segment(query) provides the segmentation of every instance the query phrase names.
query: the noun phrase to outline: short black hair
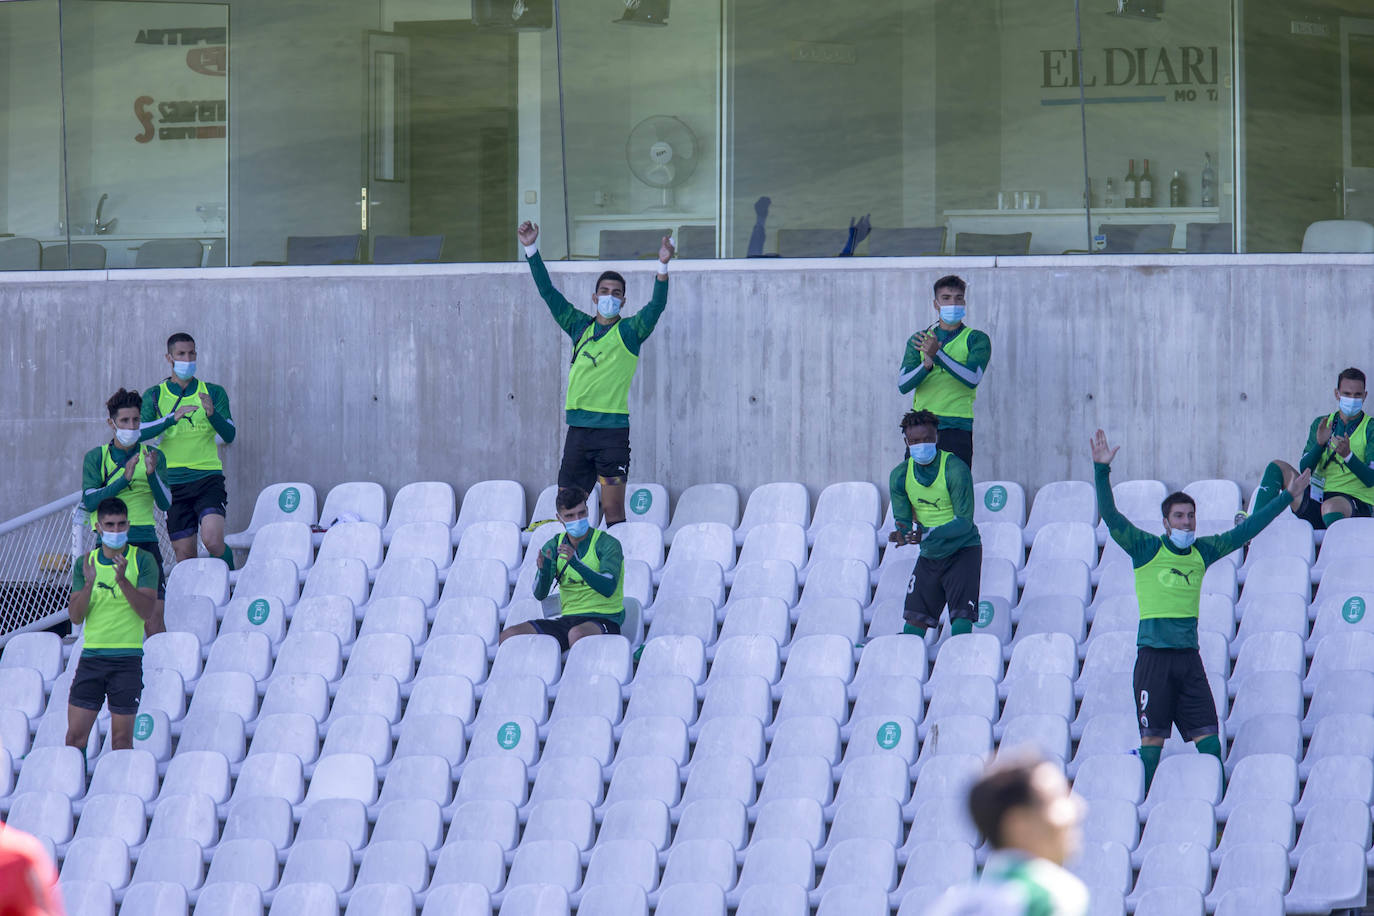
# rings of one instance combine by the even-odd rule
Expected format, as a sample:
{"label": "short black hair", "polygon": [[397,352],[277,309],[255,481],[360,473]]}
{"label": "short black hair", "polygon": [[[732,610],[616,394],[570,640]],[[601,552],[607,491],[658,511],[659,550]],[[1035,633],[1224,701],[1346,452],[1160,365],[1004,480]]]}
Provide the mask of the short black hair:
{"label": "short black hair", "polygon": [[171,335],[167,340],[167,351],[170,353],[176,344],[186,342],[195,344],[194,338],[189,334],[185,332],[178,332]]}
{"label": "short black hair", "polygon": [[1173,506],[1180,504],[1196,506],[1195,500],[1185,492],[1179,491],[1175,491],[1167,496],[1161,504],[1161,512],[1163,517],[1167,518]]}
{"label": "short black hair", "polygon": [[966,292],[966,282],[956,275],[946,275],[935,281],[933,289],[934,294],[937,298],[942,289],[952,289],[961,294]]}
{"label": "short black hair", "polygon": [[141,411],[142,403],[142,396],[135,390],[129,390],[122,387],[105,402],[109,416],[113,420],[119,410],[132,407]]}
{"label": "short black hair", "polygon": [[903,432],[913,427],[928,425],[934,427],[938,430],[938,417],[932,412],[928,410],[913,410],[906,413],[902,418],[900,427]]}
{"label": "short black hair", "polygon": [[969,813],[976,827],[994,849],[1004,848],[1003,823],[1007,813],[1016,808],[1036,806],[1039,802],[1033,783],[1033,775],[1036,769],[1046,762],[1044,758],[1034,754],[1018,753],[1010,757],[993,762],[970,788],[967,801]]}
{"label": "short black hair", "polygon": [[97,519],[102,519],[113,516],[122,516],[127,518],[128,514],[127,506],[123,500],[117,497],[108,497],[99,503],[96,510]]}
{"label": "short black hair", "polygon": [[588,493],[582,489],[576,486],[560,488],[557,493],[555,503],[556,509],[560,511],[569,511],[586,502],[588,498]]}
{"label": "short black hair", "polygon": [[1366,384],[1366,376],[1362,371],[1354,367],[1348,367],[1339,374],[1337,382],[1337,388],[1340,384],[1343,380],[1354,380],[1364,385]]}
{"label": "short black hair", "polygon": [[597,279],[594,290],[598,289],[604,280],[613,280],[619,282],[623,292],[626,288],[626,283],[622,275],[615,271],[608,270],[601,273]]}

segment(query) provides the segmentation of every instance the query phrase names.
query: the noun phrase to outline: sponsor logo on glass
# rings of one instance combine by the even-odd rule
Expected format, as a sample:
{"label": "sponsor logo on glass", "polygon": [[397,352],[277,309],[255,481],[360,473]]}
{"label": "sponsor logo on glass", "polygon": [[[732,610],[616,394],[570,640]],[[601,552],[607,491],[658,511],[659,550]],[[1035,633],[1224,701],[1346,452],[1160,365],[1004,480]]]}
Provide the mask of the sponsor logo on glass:
{"label": "sponsor logo on glass", "polygon": [[984,502],[987,509],[994,512],[1000,511],[1006,506],[1008,496],[1006,488],[1000,485],[994,485],[985,492]]}

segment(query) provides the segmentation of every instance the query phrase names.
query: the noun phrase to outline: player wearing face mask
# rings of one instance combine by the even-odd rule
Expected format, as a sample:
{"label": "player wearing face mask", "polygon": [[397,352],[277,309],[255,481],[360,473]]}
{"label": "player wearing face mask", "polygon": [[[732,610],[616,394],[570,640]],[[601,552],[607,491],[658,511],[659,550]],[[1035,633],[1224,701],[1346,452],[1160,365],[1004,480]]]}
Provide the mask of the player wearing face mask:
{"label": "player wearing face mask", "polygon": [[171,491],[167,479],[167,461],[161,451],[149,445],[139,445],[142,397],[136,392],[122,388],[105,402],[109,416],[107,423],[113,431],[113,437],[108,443],[89,450],[84,456],[82,474],[82,506],[91,513],[90,520],[93,530],[97,525],[95,510],[104,499],[117,496],[127,505],[129,520],[128,543],[148,552],[157,567],[158,610],[145,624],[146,636],[164,631],[160,602],[165,593],[165,578],[155,525],[154,508],[167,511],[171,504]]}
{"label": "player wearing face mask", "polygon": [[575,487],[589,492],[599,480],[601,487],[600,505],[606,527],[625,520],[624,500],[630,460],[628,396],[642,346],[655,327],[665,307],[668,288],[668,263],[676,250],[670,238],[664,236],[658,257],[658,270],[651,301],[632,316],[622,319],[620,313],[626,298],[625,280],[618,272],[606,271],[598,277],[591,300],[595,316],[576,309],[553,285],[537,249],[539,227],[528,220],[517,228],[538,291],[558,324],[574,343],[565,402],[565,418],[568,428],[557,482],[561,488]]}
{"label": "player wearing face mask", "polygon": [[904,607],[905,633],[923,636],[928,628],[935,627],[946,604],[949,608],[951,633],[969,633],[978,616],[982,548],[979,532],[973,521],[973,490],[969,468],[957,455],[938,448],[938,418],[929,411],[911,411],[903,417],[901,425],[909,456],[889,476],[890,497],[896,528],[889,540],[897,544],[920,544],[921,549],[909,583]]}
{"label": "player wearing face mask", "polygon": [[1216,535],[1196,537],[1196,505],[1191,497],[1179,491],[1169,495],[1162,504],[1164,535],[1151,534],[1131,524],[1115,507],[1110,480],[1110,465],[1119,447],[1111,448],[1100,428],[1091,441],[1098,506],[1111,538],[1130,555],[1135,574],[1135,589],[1139,605],[1138,648],[1133,680],[1147,791],[1159,761],[1162,748],[1175,723],[1183,739],[1194,742],[1199,751],[1221,758],[1217,713],[1198,648],[1198,621],[1203,578],[1206,568],[1244,545],[1280,514],[1284,507],[1303,493],[1312,477],[1309,470],[1297,475],[1287,490],[1281,490],[1235,528]]}
{"label": "player wearing face mask", "polygon": [[1293,503],[1293,512],[1321,530],[1339,519],[1351,517],[1370,517],[1374,503],[1374,450],[1371,446],[1369,417],[1363,410],[1367,380],[1361,370],[1351,367],[1340,372],[1334,394],[1334,411],[1317,417],[1312,421],[1298,470],[1282,460],[1272,461],[1264,471],[1254,505],[1259,508],[1290,485],[1300,471],[1311,471],[1311,484],[1307,492]]}
{"label": "player wearing face mask", "polygon": [[935,282],[933,307],[938,320],[928,328],[913,335],[908,341],[898,379],[899,393],[913,392],[913,410],[929,410],[939,418],[939,449],[955,454],[971,468],[973,449],[972,433],[976,392],[990,359],[991,345],[987,334],[964,325],[966,284],[959,276],[948,275]]}

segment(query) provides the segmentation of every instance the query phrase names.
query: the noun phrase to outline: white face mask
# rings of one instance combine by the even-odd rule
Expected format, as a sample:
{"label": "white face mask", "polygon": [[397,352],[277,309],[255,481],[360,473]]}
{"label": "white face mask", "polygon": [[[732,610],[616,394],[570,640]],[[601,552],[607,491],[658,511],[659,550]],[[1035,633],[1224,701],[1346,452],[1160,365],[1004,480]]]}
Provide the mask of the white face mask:
{"label": "white face mask", "polygon": [[618,315],[623,304],[623,300],[614,296],[606,295],[597,297],[597,308],[600,315],[606,318],[612,318]]}
{"label": "white face mask", "polygon": [[133,445],[139,440],[140,432],[138,429],[130,429],[116,428],[115,433],[115,439],[121,446],[128,447]]}
{"label": "white face mask", "polygon": [[1191,547],[1194,542],[1196,535],[1195,531],[1188,531],[1180,529],[1171,529],[1169,532],[1169,538],[1175,547],[1182,549],[1187,549]]}

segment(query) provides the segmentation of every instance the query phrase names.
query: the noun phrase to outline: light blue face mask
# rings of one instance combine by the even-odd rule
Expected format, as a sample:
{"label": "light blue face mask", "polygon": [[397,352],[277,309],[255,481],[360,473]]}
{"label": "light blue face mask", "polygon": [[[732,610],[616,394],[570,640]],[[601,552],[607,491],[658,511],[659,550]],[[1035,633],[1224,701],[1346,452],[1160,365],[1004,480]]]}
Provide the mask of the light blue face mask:
{"label": "light blue face mask", "polygon": [[1169,539],[1174,546],[1182,550],[1190,548],[1195,540],[1197,534],[1193,531],[1188,531],[1180,529],[1171,529],[1169,533]]}
{"label": "light blue face mask", "polygon": [[578,539],[586,535],[589,530],[589,519],[583,518],[564,523],[565,532],[570,538]]}
{"label": "light blue face mask", "polygon": [[111,549],[119,549],[124,548],[128,540],[128,531],[112,532],[105,531],[101,533],[101,540],[103,545]]}
{"label": "light blue face mask", "polygon": [[1338,398],[1339,410],[1345,416],[1349,417],[1354,416],[1362,410],[1363,398],[1356,398],[1342,396]]}
{"label": "light blue face mask", "polygon": [[966,307],[963,305],[942,305],[940,308],[940,318],[943,323],[952,325],[960,323],[966,314]]}
{"label": "light blue face mask", "polygon": [[619,313],[623,304],[623,300],[618,297],[607,295],[597,297],[597,306],[599,314],[603,317],[608,318],[616,317]]}
{"label": "light blue face mask", "polygon": [[909,445],[909,452],[913,460],[917,463],[923,465],[930,464],[936,456],[937,448],[937,443],[926,442],[913,444]]}
{"label": "light blue face mask", "polygon": [[178,360],[173,362],[173,367],[175,375],[182,381],[188,380],[194,376],[196,371],[196,361],[182,361]]}

